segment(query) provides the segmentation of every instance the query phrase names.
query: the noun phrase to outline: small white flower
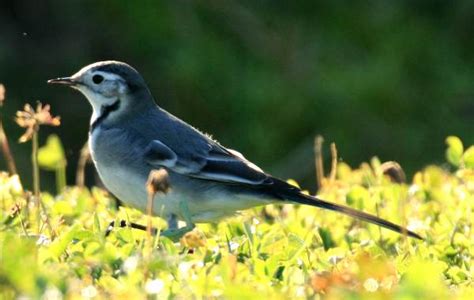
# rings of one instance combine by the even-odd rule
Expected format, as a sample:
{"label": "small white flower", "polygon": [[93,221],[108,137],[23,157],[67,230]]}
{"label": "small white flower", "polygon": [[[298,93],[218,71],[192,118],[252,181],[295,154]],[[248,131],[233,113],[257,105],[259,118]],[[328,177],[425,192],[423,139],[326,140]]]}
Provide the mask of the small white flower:
{"label": "small white flower", "polygon": [[411,196],[415,195],[419,190],[420,192],[420,187],[418,185],[414,184],[410,186],[408,190],[408,194]]}
{"label": "small white flower", "polygon": [[464,187],[463,186],[459,186],[454,188],[454,193],[459,200],[464,201],[467,197],[468,196]]}
{"label": "small white flower", "polygon": [[304,284],[306,280],[303,271],[299,269],[295,269],[295,270],[291,276],[293,282],[298,285],[304,285]]}
{"label": "small white flower", "polygon": [[333,256],[330,256],[328,260],[330,263],[335,265],[336,264],[341,260],[344,258],[341,256],[335,255],[331,255]]}
{"label": "small white flower", "polygon": [[84,298],[95,298],[93,297],[97,296],[97,290],[94,286],[90,285],[81,290],[81,296]]}
{"label": "small white flower", "polygon": [[162,280],[158,279],[153,279],[155,280],[151,280],[147,281],[146,286],[145,284],[145,289],[148,294],[156,294],[160,293],[163,289],[164,287],[164,283]]}
{"label": "small white flower", "polygon": [[40,234],[36,243],[36,245],[41,246],[46,246],[50,244],[51,242],[51,240],[46,236],[41,234],[41,236]]}
{"label": "small white flower", "polygon": [[140,259],[136,256],[132,256],[128,258],[127,258],[123,264],[123,269],[126,273],[130,273],[136,270],[139,260]]}
{"label": "small white flower", "polygon": [[239,245],[238,243],[231,241],[229,243],[229,247],[231,251],[236,251],[234,250],[238,249]]}
{"label": "small white flower", "polygon": [[416,232],[416,231],[420,231],[429,229],[427,225],[422,221],[418,219],[410,219],[408,224],[407,227],[408,230]]}
{"label": "small white flower", "polygon": [[374,292],[378,290],[379,286],[379,284],[377,280],[373,278],[368,278],[364,283],[363,285],[365,290],[369,291],[370,292]]}
{"label": "small white flower", "polygon": [[296,297],[305,297],[306,293],[305,295],[305,288],[304,286],[300,286],[296,288]]}
{"label": "small white flower", "polygon": [[181,262],[178,267],[179,273],[184,276],[188,274],[188,272],[191,267],[191,263],[187,262]]}
{"label": "small white flower", "polygon": [[62,300],[63,298],[63,296],[60,290],[59,290],[55,287],[49,287],[44,293],[41,298],[43,300]]}
{"label": "small white flower", "polygon": [[256,226],[255,225],[251,225],[250,228],[251,233],[254,234],[256,233]]}

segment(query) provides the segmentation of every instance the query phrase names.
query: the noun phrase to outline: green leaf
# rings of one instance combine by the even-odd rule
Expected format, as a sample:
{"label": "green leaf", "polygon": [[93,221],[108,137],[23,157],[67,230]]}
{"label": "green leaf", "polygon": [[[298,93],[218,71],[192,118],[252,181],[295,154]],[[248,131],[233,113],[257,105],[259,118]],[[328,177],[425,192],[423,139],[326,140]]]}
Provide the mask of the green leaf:
{"label": "green leaf", "polygon": [[474,146],[470,146],[464,153],[463,155],[463,159],[465,167],[468,168],[474,169]]}
{"label": "green leaf", "polygon": [[4,235],[0,235],[0,288],[0,299],[4,299],[2,292],[4,285],[14,287],[14,289],[21,291],[26,294],[34,295],[36,291],[35,281],[37,277],[38,266],[35,255],[35,244],[33,239],[25,239],[11,233],[8,233]]}
{"label": "green leaf", "polygon": [[318,232],[323,242],[323,246],[326,251],[336,246],[336,245],[333,239],[330,231],[324,228],[320,227],[319,229],[318,227]]}
{"label": "green leaf", "polygon": [[75,212],[74,208],[70,202],[66,201],[58,201],[54,203],[52,211],[55,214],[66,216],[72,216],[76,213]]}
{"label": "green leaf", "polygon": [[457,167],[461,166],[460,165],[464,150],[462,142],[458,137],[454,136],[448,136],[445,141],[448,146],[447,150],[446,151],[446,158],[453,166]]}
{"label": "green leaf", "polygon": [[364,202],[368,200],[370,197],[370,195],[367,189],[359,185],[354,185],[346,196],[346,203],[351,206],[354,206],[359,209],[363,209],[364,207]]}
{"label": "green leaf", "polygon": [[280,281],[284,280],[283,279],[283,273],[285,269],[285,267],[283,266],[279,266],[275,272],[274,271],[273,278]]}
{"label": "green leaf", "polygon": [[303,239],[302,239],[298,236],[292,233],[291,232],[288,236],[288,245],[287,256],[287,260],[291,260],[299,255],[305,248],[305,243]]}
{"label": "green leaf", "polygon": [[53,257],[57,259],[63,254],[64,254],[68,246],[73,240],[74,238],[81,229],[80,230],[80,225],[76,224],[71,227],[67,232],[63,234],[57,239],[53,242],[51,244],[49,248],[49,251],[52,256]]}
{"label": "green leaf", "polygon": [[61,142],[58,136],[53,134],[48,136],[45,146],[41,147],[38,151],[38,162],[40,167],[47,170],[56,170],[61,167],[64,167],[66,161],[65,156],[64,150]]}
{"label": "green leaf", "polygon": [[343,162],[338,162],[337,167],[337,172],[336,170],[337,176],[337,178],[341,180],[348,180],[351,178],[352,172],[351,167],[347,164]]}

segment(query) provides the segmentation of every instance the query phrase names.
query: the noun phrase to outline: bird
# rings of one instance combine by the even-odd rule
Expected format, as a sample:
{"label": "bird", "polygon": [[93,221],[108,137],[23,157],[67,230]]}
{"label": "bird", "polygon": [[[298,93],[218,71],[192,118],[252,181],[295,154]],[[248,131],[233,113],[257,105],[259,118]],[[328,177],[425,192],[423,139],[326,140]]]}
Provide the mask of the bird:
{"label": "bird", "polygon": [[[151,171],[162,169],[167,171],[170,190],[166,193],[157,194],[153,200],[153,214],[167,219],[169,223],[168,236],[178,237],[193,229],[196,223],[216,222],[223,218],[252,207],[278,203],[289,203],[307,205],[341,213],[417,239],[423,239],[420,235],[389,221],[358,210],[309,195],[298,188],[265,172],[238,152],[225,147],[212,138],[158,106],[143,77],[136,69],[123,62],[108,60],[93,63],[84,67],[72,76],[48,80],[48,84],[60,84],[68,86],[82,93],[93,107],[88,136],[91,155],[99,176],[107,189],[126,205],[145,212],[147,205],[146,182]],[[186,226],[177,229],[176,220],[186,221]]]}

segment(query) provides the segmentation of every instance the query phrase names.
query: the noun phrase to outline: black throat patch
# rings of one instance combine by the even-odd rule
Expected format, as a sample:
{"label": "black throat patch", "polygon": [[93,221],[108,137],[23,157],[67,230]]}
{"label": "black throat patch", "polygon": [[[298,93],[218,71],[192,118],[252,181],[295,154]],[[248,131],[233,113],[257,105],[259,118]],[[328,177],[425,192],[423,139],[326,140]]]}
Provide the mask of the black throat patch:
{"label": "black throat patch", "polygon": [[90,127],[90,130],[91,134],[93,132],[95,128],[99,127],[104,120],[108,117],[111,112],[117,111],[120,107],[120,99],[117,99],[115,102],[109,105],[105,105],[101,106],[101,112],[98,118],[92,123]]}

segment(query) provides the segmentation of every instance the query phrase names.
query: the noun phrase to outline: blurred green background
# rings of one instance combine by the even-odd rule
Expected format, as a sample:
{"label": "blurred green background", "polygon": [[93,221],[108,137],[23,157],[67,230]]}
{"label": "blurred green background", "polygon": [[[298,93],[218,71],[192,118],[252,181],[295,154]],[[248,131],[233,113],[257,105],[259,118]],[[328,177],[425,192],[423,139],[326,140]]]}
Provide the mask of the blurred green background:
{"label": "blurred green background", "polygon": [[[30,175],[29,145],[15,143],[22,131],[13,121],[13,114],[27,102],[33,103],[37,100],[52,104],[52,113],[62,116],[62,127],[44,128],[40,132],[42,144],[49,133],[58,133],[63,141],[68,159],[69,184],[73,181],[79,151],[86,140],[91,109],[83,96],[65,88],[46,86],[46,79],[73,74],[84,65],[100,60],[113,59],[125,61],[138,69],[146,79],[159,105],[202,130],[210,133],[225,145],[238,150],[266,170],[284,178],[294,178],[314,192],[313,139],[316,134],[324,135],[327,149],[330,141],[336,142],[342,160],[354,166],[376,154],[383,160],[397,160],[409,174],[429,163],[443,163],[444,138],[451,133],[460,136],[467,145],[474,142],[474,1],[468,1],[141,1],[35,1],[17,0],[0,2],[0,81],[7,87],[7,101],[2,114],[21,174]],[[54,189],[54,174],[44,173],[45,188]]]}

